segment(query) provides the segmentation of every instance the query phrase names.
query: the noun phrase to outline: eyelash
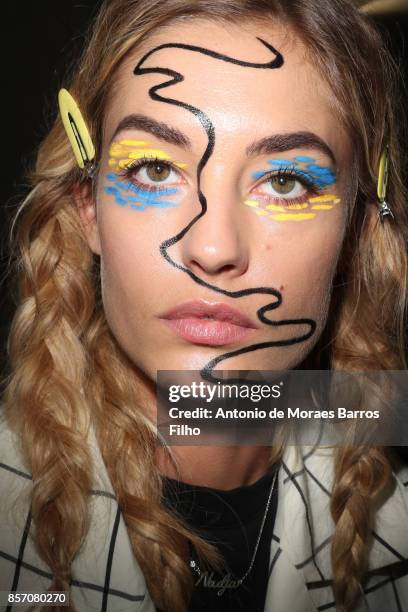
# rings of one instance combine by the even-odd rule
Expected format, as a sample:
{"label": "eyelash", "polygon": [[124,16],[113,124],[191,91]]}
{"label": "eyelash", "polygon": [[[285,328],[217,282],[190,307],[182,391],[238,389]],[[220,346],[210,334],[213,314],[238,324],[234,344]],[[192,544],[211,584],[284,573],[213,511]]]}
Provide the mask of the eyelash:
{"label": "eyelash", "polygon": [[124,177],[132,182],[135,188],[139,188],[145,191],[153,192],[162,190],[162,189],[167,187],[159,186],[154,186],[139,182],[133,175],[135,171],[145,166],[152,165],[157,163],[170,168],[180,175],[180,169],[171,162],[167,160],[160,159],[157,157],[142,157],[128,164],[124,169],[122,173]]}
{"label": "eyelash", "polygon": [[[302,172],[300,172],[291,166],[281,168],[277,171],[267,172],[261,177],[261,181],[255,186],[258,187],[272,178],[294,180],[299,181],[307,190],[312,195],[316,195],[320,191],[318,186]],[[285,205],[289,206],[292,204],[296,204],[300,203],[306,199],[304,195],[293,198],[281,198],[264,195],[268,200],[273,200]]]}
{"label": "eyelash", "polygon": [[[122,176],[131,181],[136,189],[139,188],[151,192],[160,191],[164,187],[150,185],[141,183],[135,179],[134,175],[135,171],[145,166],[152,164],[159,163],[170,168],[178,174],[180,174],[179,168],[169,161],[157,158],[143,157],[129,163],[123,171]],[[293,167],[285,167],[275,171],[269,172],[262,176],[262,180],[258,183],[258,187],[267,181],[273,178],[281,179],[298,180],[313,196],[320,191],[316,184],[307,177],[304,173],[300,172]],[[304,200],[304,196],[293,198],[272,198],[265,195],[266,199],[277,201],[286,205],[296,204]]]}

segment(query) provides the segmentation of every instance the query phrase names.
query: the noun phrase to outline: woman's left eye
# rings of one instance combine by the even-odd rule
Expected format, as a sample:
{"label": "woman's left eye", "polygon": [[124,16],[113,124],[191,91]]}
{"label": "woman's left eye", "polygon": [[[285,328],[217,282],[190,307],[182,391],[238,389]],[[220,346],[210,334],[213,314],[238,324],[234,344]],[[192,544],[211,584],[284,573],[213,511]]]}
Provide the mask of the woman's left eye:
{"label": "woman's left eye", "polygon": [[308,187],[299,179],[294,176],[274,175],[265,180],[255,188],[255,192],[259,194],[274,197],[280,199],[291,199],[307,195]]}

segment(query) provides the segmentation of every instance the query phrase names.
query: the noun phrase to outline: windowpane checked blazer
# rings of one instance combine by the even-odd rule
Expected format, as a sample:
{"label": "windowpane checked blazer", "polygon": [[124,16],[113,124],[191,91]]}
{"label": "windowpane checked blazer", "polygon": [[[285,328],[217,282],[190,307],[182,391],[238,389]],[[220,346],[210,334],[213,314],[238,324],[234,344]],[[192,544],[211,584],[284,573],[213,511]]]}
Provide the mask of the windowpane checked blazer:
{"label": "windowpane checked blazer", "polygon": [[[331,582],[330,543],[334,528],[329,510],[330,494],[333,476],[333,457],[330,449],[287,446],[279,473],[278,509],[271,544],[268,585],[264,612],[312,612],[335,611]],[[127,530],[93,432],[89,436],[95,471],[91,500],[91,526],[85,542],[72,565],[71,598],[78,612],[118,612],[122,611],[155,612],[155,606],[148,592],[143,574],[132,552]],[[32,541],[33,527],[30,510],[31,475],[21,456],[16,438],[7,427],[0,414],[0,591],[45,592],[50,585],[52,576],[49,567],[39,558]],[[394,476],[394,490],[377,511],[369,559],[369,569],[364,586],[364,598],[356,610],[376,612],[408,612],[408,468],[402,467]],[[18,610],[10,606],[0,607],[4,611]]]}

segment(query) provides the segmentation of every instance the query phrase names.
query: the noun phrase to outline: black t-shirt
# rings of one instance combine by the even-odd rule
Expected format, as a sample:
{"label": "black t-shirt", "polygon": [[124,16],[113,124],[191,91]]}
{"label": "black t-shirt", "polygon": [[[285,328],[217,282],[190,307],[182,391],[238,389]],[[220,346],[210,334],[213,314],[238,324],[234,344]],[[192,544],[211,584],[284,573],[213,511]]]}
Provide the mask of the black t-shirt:
{"label": "black t-shirt", "polygon": [[[220,589],[208,586],[222,580],[228,572],[233,573],[232,580],[240,579],[249,568],[259,534],[276,468],[275,466],[254,484],[226,491],[193,485],[163,477],[164,503],[175,510],[181,515],[194,531],[217,546],[227,564],[220,574],[208,572],[206,581],[202,569],[200,575],[192,570],[195,584],[189,612],[263,612],[266,594],[271,542],[277,507],[278,482],[276,477],[272,497],[252,569],[249,575],[237,589],[226,588],[221,596],[217,595]],[[192,558],[198,563],[197,558],[192,550]]]}

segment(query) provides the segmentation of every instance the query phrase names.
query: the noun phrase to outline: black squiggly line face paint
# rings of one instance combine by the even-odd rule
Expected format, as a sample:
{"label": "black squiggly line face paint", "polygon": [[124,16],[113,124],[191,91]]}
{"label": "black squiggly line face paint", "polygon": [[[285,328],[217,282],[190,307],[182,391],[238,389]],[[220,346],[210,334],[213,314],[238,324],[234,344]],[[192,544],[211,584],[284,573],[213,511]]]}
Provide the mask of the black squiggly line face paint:
{"label": "black squiggly line face paint", "polygon": [[[233,298],[238,298],[255,294],[263,294],[272,296],[275,300],[258,309],[256,314],[259,320],[266,325],[277,327],[290,326],[306,326],[310,329],[305,333],[286,339],[253,344],[219,355],[208,362],[201,371],[202,378],[214,382],[218,382],[218,378],[213,375],[213,371],[216,366],[226,360],[243,354],[268,348],[290,346],[307,341],[314,333],[316,329],[316,321],[306,318],[279,320],[271,320],[265,315],[270,311],[278,309],[282,303],[282,295],[277,289],[269,287],[261,287],[249,288],[236,291],[230,291],[207,282],[188,268],[175,261],[168,252],[169,248],[181,240],[191,228],[207,212],[207,200],[201,189],[201,174],[213,152],[215,144],[215,128],[209,117],[200,109],[189,104],[173,98],[162,96],[158,91],[182,82],[185,78],[180,72],[164,67],[143,67],[147,60],[154,54],[163,49],[175,48],[205,55],[216,60],[238,65],[243,68],[267,70],[279,69],[284,64],[284,58],[273,46],[260,38],[258,38],[261,44],[271,52],[273,56],[270,62],[263,63],[249,62],[236,59],[199,46],[180,43],[170,43],[162,44],[148,51],[140,60],[133,71],[135,76],[150,74],[162,75],[171,78],[149,88],[149,97],[155,101],[180,107],[193,114],[201,124],[206,133],[207,139],[207,146],[197,166],[197,192],[201,210],[183,229],[174,236],[162,242],[160,246],[160,253],[169,264],[187,274],[194,282],[215,292]],[[223,382],[240,382],[240,380],[230,379]]]}

